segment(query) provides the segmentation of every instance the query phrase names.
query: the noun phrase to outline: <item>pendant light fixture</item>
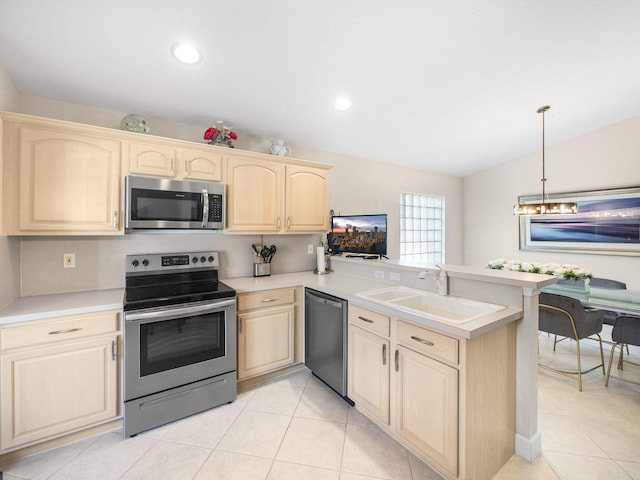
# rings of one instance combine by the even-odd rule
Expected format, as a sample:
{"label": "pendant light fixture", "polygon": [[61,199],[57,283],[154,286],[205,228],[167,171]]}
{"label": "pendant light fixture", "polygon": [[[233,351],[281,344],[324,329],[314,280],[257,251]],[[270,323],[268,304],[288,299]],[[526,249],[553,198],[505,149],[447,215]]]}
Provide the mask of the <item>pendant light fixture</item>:
{"label": "pendant light fixture", "polygon": [[518,215],[539,215],[562,214],[578,214],[578,209],[577,204],[572,202],[546,202],[545,182],[547,181],[545,174],[545,114],[551,107],[547,105],[539,108],[536,113],[542,113],[542,176],[541,180],[542,184],[542,197],[540,203],[519,204],[515,209],[514,213]]}

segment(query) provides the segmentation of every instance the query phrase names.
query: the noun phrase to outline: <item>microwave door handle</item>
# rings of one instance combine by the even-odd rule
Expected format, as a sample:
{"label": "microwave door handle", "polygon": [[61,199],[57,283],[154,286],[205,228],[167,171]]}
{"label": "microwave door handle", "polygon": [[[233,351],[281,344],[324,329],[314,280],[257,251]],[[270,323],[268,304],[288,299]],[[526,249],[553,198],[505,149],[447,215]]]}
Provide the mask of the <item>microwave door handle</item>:
{"label": "microwave door handle", "polygon": [[202,224],[202,228],[206,228],[207,226],[208,219],[209,213],[208,190],[203,188],[202,193],[203,208],[202,215],[203,213]]}

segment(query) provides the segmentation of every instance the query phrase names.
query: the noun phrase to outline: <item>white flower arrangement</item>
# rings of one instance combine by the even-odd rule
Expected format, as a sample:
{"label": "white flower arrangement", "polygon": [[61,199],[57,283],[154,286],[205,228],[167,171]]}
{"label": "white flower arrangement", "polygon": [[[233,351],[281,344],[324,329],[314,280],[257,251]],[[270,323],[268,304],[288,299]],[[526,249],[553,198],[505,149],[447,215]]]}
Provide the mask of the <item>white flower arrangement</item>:
{"label": "white flower arrangement", "polygon": [[591,272],[575,265],[567,264],[542,263],[524,262],[513,260],[506,260],[501,258],[489,261],[486,268],[492,269],[510,271],[545,274],[562,278],[566,280],[582,280],[592,278]]}

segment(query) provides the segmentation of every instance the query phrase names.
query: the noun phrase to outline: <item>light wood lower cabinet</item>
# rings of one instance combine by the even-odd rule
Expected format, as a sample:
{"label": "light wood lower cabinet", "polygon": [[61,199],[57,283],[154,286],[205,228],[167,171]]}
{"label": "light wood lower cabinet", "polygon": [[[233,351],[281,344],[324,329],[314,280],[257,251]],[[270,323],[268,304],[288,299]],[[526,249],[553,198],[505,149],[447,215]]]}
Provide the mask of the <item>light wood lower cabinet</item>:
{"label": "light wood lower cabinet", "polygon": [[515,431],[515,326],[511,323],[473,339],[459,339],[350,303],[348,333],[348,394],[357,408],[447,479],[463,479],[486,480],[492,478],[514,453]]}
{"label": "light wood lower cabinet", "polygon": [[294,346],[295,317],[295,288],[262,291],[238,295],[238,379],[243,380],[282,368],[293,364],[295,355]]}
{"label": "light wood lower cabinet", "polygon": [[2,425],[0,435],[0,450],[5,451],[59,436],[116,418],[119,414],[120,397],[119,380],[119,367],[120,311],[109,311],[96,314],[72,316],[25,325],[11,325],[0,330],[2,353],[0,357],[0,405]]}
{"label": "light wood lower cabinet", "polygon": [[349,305],[348,343],[348,366],[347,370],[348,384],[348,396],[358,405],[362,406],[371,414],[385,424],[389,425],[390,413],[389,409],[390,391],[390,343],[388,339],[383,337],[380,333],[388,337],[389,325],[389,318],[359,307],[355,305]]}
{"label": "light wood lower cabinet", "polygon": [[401,346],[397,346],[395,385],[396,414],[395,429],[398,434],[430,458],[435,460],[453,475],[457,474],[458,441],[458,370]]}

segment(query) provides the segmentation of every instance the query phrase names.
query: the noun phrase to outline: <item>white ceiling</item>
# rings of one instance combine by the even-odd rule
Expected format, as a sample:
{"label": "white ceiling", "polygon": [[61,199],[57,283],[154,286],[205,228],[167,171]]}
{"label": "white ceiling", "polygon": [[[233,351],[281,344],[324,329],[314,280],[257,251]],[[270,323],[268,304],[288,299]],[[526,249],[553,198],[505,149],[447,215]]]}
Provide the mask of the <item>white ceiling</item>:
{"label": "white ceiling", "polygon": [[[547,146],[640,113],[640,0],[232,0],[111,0],[103,2],[80,0],[0,0],[0,61],[20,92],[207,128],[221,118],[238,132],[321,150],[396,163],[461,177],[541,149],[541,120],[536,108],[547,103]],[[188,39],[202,51],[204,59],[194,67],[180,64],[170,56],[171,45]],[[349,95],[354,107],[342,113],[332,109],[339,95]]]}

